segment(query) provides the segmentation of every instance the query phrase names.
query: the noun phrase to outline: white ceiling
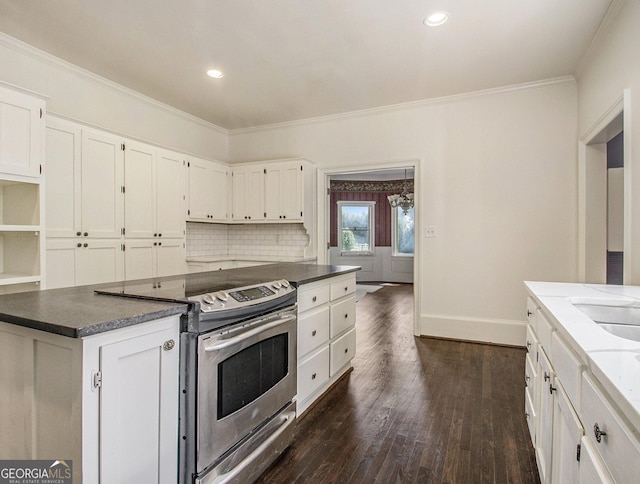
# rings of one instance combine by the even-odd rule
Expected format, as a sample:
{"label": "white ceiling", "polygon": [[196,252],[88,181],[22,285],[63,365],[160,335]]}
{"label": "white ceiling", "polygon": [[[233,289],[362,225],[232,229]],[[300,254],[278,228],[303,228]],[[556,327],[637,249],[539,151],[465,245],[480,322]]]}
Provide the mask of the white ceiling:
{"label": "white ceiling", "polygon": [[[90,71],[222,127],[234,129],[337,114],[574,74],[610,4],[616,0],[169,0],[0,0],[0,31]],[[429,29],[421,23],[426,15],[441,8],[451,12],[451,19],[443,26]],[[218,81],[205,76],[206,69],[222,69],[224,77]]]}

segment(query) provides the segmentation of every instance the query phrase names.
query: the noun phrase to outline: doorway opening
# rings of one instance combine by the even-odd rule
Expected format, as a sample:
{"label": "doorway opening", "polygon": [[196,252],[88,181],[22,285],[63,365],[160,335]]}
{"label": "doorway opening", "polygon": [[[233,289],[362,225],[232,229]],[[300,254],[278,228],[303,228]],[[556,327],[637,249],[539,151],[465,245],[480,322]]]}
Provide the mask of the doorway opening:
{"label": "doorway opening", "polygon": [[624,117],[625,106],[629,101],[627,91],[624,95],[615,103],[595,126],[591,128],[581,140],[580,165],[580,207],[581,241],[580,245],[581,259],[580,269],[582,278],[586,283],[613,284],[623,285],[628,277],[627,267],[630,254],[629,235],[626,230],[629,210],[628,205],[630,196],[628,170],[630,160],[624,158],[629,149],[625,145],[625,132],[630,132],[628,128],[629,120]]}
{"label": "doorway opening", "polygon": [[[404,283],[413,285],[414,303],[414,334],[419,335],[418,267],[420,244],[415,234],[419,233],[419,193],[418,160],[372,167],[366,171],[361,168],[343,168],[324,173],[324,185],[319,192],[327,195],[319,206],[323,207],[324,231],[320,234],[319,247],[326,247],[323,255],[324,263],[338,265],[356,265],[363,268],[356,273],[357,283],[370,291],[372,285]],[[401,193],[405,178],[405,170],[407,183],[413,193],[416,206],[406,212],[401,209],[395,213],[386,196]]]}

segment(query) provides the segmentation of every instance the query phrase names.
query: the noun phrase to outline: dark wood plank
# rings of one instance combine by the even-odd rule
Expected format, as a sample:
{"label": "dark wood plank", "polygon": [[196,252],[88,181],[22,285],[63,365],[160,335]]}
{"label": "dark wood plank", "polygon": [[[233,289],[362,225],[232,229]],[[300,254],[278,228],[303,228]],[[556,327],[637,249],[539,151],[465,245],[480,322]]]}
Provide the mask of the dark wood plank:
{"label": "dark wood plank", "polygon": [[299,422],[295,442],[259,479],[258,483],[539,483],[535,458],[524,415],[524,349],[413,337],[412,285],[391,285],[366,295],[357,305],[357,352],[353,361],[354,371],[342,380]]}

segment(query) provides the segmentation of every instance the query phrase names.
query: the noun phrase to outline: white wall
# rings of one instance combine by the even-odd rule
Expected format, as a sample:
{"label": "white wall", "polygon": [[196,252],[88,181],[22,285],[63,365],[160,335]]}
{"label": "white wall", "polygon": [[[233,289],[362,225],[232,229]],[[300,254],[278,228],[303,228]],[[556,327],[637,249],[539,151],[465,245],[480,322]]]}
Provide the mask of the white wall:
{"label": "white wall", "polygon": [[0,80],[48,96],[47,109],[52,112],[119,133],[173,149],[223,161],[228,161],[228,140],[227,131],[113,83],[58,59],[6,35],[0,32]]}
{"label": "white wall", "polygon": [[637,53],[640,42],[640,2],[634,0],[615,3],[618,9],[604,26],[594,42],[589,55],[577,75],[579,104],[578,125],[581,136],[592,129],[623,94],[624,89],[630,90],[629,103],[624,112],[625,176],[631,178],[626,180],[628,211],[625,215],[625,284],[640,285],[640,155],[640,75],[640,58]]}
{"label": "white wall", "polygon": [[365,168],[391,160],[420,159],[417,227],[436,226],[438,237],[420,239],[418,278],[421,334],[518,344],[524,342],[525,296],[522,280],[574,281],[577,276],[577,106],[576,85],[572,78],[549,82],[408,105],[387,109],[230,133],[230,160],[237,161],[300,156],[313,160],[322,171],[346,165]]}

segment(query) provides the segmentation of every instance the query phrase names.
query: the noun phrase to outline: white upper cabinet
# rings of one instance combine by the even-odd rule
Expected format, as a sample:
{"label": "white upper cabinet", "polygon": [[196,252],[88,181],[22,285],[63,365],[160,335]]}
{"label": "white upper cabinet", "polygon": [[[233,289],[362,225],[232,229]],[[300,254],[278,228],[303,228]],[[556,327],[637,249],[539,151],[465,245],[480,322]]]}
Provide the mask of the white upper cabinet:
{"label": "white upper cabinet", "polygon": [[121,237],[123,225],[123,211],[124,153],[122,139],[112,134],[86,129],[82,130],[81,212],[82,236],[98,238],[117,238]]}
{"label": "white upper cabinet", "polygon": [[46,159],[47,173],[46,208],[47,222],[46,231],[48,237],[77,237],[77,231],[81,231],[81,141],[82,137],[81,128],[77,125],[57,118],[49,117],[47,121],[46,134]]}
{"label": "white upper cabinet", "polygon": [[163,238],[181,238],[185,236],[186,227],[185,214],[186,187],[185,180],[185,163],[182,155],[167,150],[159,149],[156,161],[155,180],[155,193],[156,227],[153,234],[158,233]]}
{"label": "white upper cabinet", "polygon": [[180,155],[167,150],[162,150],[139,142],[125,141],[125,189],[125,237],[136,238],[184,237],[186,228],[185,224],[184,207],[185,190],[184,183],[184,161]]}
{"label": "white upper cabinet", "polygon": [[266,215],[264,205],[264,189],[266,169],[264,165],[242,165],[233,168],[232,199],[233,197],[233,220],[250,222],[263,221]]}
{"label": "white upper cabinet", "polygon": [[0,85],[0,173],[14,175],[38,177],[40,173],[43,153],[43,138],[45,102],[42,98]]}
{"label": "white upper cabinet", "polygon": [[226,222],[229,216],[228,203],[228,176],[229,170],[227,165],[220,163],[197,158],[191,157],[188,164],[189,178],[189,200],[188,219],[193,221],[214,222]]}
{"label": "white upper cabinet", "polygon": [[265,177],[265,211],[267,220],[298,221],[302,220],[303,210],[303,164],[295,162],[285,162],[267,165]]}

